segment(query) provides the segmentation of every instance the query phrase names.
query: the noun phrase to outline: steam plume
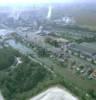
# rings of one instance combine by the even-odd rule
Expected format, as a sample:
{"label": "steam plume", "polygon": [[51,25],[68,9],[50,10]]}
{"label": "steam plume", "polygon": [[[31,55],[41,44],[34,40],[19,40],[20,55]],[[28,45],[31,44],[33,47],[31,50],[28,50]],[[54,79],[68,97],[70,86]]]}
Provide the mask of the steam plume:
{"label": "steam plume", "polygon": [[52,6],[49,6],[48,9],[47,19],[50,19],[52,14]]}

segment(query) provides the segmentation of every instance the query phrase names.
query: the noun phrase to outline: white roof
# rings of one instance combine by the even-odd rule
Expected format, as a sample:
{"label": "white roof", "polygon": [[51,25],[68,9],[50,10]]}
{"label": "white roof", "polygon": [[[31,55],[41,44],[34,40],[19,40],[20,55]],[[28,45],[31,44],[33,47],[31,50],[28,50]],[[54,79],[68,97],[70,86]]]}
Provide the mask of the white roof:
{"label": "white roof", "polygon": [[0,29],[0,36],[4,36],[12,32],[12,31],[4,29]]}

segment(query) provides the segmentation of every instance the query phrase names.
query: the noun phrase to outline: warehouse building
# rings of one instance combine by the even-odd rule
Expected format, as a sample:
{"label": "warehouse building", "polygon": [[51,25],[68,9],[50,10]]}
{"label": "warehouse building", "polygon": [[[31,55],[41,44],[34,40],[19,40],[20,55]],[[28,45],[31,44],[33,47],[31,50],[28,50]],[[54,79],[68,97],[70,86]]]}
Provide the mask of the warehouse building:
{"label": "warehouse building", "polygon": [[[92,47],[92,44],[88,43],[82,43],[80,44],[75,43],[71,44],[69,48],[69,52],[73,53],[74,55],[78,55],[82,58],[84,58],[89,61],[93,61],[92,60],[96,63],[96,49],[93,45]],[[91,46],[90,47],[90,45],[91,45]]]}

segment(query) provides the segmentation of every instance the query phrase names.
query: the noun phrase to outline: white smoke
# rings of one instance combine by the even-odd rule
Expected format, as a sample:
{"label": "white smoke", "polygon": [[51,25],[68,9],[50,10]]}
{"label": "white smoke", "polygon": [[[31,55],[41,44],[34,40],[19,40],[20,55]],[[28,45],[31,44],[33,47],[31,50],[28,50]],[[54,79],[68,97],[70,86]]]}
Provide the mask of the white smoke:
{"label": "white smoke", "polygon": [[52,14],[52,6],[49,6],[48,9],[47,19],[50,19]]}

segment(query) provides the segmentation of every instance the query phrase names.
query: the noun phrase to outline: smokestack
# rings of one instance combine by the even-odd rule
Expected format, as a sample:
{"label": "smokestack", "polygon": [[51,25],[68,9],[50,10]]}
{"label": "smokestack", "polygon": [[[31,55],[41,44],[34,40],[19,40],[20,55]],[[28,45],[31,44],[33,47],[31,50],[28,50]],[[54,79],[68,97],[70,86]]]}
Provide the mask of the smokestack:
{"label": "smokestack", "polygon": [[49,6],[48,9],[47,19],[50,19],[52,14],[52,6]]}

